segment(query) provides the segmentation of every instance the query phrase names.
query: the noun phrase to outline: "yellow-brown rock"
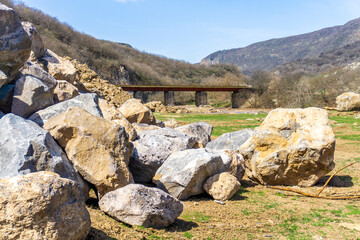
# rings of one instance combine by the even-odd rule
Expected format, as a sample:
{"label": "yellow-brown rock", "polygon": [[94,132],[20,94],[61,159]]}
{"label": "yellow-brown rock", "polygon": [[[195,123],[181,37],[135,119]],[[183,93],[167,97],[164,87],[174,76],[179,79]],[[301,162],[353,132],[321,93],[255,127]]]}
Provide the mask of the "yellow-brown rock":
{"label": "yellow-brown rock", "polygon": [[287,185],[310,186],[314,185],[318,180],[333,169],[335,165],[333,161],[334,157],[335,143],[335,137],[329,122],[328,116],[325,110],[318,108],[309,108],[305,109],[276,109],[270,112],[261,125],[254,132],[251,138],[240,147],[239,151],[244,157],[247,176],[251,179],[265,185]]}
{"label": "yellow-brown rock", "polygon": [[71,62],[71,61],[65,58],[59,56],[55,53],[48,49],[47,48],[45,55],[43,59],[46,64],[48,71],[55,79],[60,80],[65,80],[71,83],[74,83],[76,79],[77,70]]}
{"label": "yellow-brown rock", "polygon": [[151,110],[143,104],[142,105],[141,100],[135,99],[134,98],[127,100],[119,109],[119,110],[126,118],[130,123],[135,123],[133,122],[140,123],[144,123],[152,125],[156,125],[156,120]]}
{"label": "yellow-brown rock", "polygon": [[131,141],[135,140],[137,136],[137,132],[130,122],[129,122],[121,112],[112,105],[105,100],[100,98],[98,102],[100,108],[104,118],[113,122],[120,125],[125,128],[125,130],[128,134]]}
{"label": "yellow-brown rock", "polygon": [[223,173],[217,174],[213,176],[208,178],[205,182],[203,186],[204,190],[216,200],[218,200],[225,201],[230,199],[241,187],[241,185],[237,178],[230,174],[231,173],[224,172]]}
{"label": "yellow-brown rock", "polygon": [[49,119],[44,126],[66,152],[69,159],[73,164],[75,168],[82,176],[87,181],[95,185],[98,191],[100,197],[106,193],[133,182],[133,178],[128,168],[129,159],[132,149],[132,145],[128,141],[128,136],[123,127],[103,118],[95,116],[80,108],[70,107],[67,111]]}
{"label": "yellow-brown rock", "polygon": [[0,239],[43,239],[66,240],[74,240],[85,239],[90,230],[90,216],[87,210],[80,193],[79,186],[73,181],[69,179],[61,178],[55,173],[42,171],[21,176],[0,180]]}
{"label": "yellow-brown rock", "polygon": [[79,92],[77,88],[73,85],[67,81],[63,80],[59,80],[58,79],[57,84],[54,90],[54,102],[57,103],[73,98],[79,95]]}

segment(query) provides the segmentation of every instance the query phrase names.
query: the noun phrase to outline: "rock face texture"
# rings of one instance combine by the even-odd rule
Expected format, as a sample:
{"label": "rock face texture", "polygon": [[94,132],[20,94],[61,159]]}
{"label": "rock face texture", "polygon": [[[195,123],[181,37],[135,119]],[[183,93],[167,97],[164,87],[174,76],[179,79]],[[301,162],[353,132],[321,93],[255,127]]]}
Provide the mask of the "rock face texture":
{"label": "rock face texture", "polygon": [[6,76],[6,78],[2,77],[0,79],[0,87],[3,85],[12,81],[15,75],[21,67],[26,61],[29,58],[31,50],[31,41],[29,37],[23,28],[18,16],[14,10],[0,3],[0,69]]}
{"label": "rock face texture", "polygon": [[45,108],[49,106],[54,104],[54,94],[53,92],[56,85],[56,80],[39,66],[28,61],[21,70],[23,76],[19,79],[16,82],[11,112],[24,118],[28,118],[32,114],[37,111]]}
{"label": "rock face texture", "polygon": [[232,160],[224,151],[215,151],[201,148],[199,149],[192,149],[174,153],[168,157],[164,164],[158,169],[154,178],[153,181],[157,186],[177,198],[182,200],[194,195],[200,194],[204,192],[203,185],[207,178],[221,172],[230,171]]}
{"label": "rock face texture", "polygon": [[85,239],[90,230],[90,216],[80,195],[78,185],[72,180],[61,178],[57,174],[49,172],[39,172],[2,180],[0,180],[0,235],[6,239],[45,239],[72,240]]}
{"label": "rock face texture", "polygon": [[39,111],[35,113],[29,117],[29,120],[31,120],[38,124],[39,126],[43,126],[47,121],[50,118],[64,112],[70,107],[78,107],[83,109],[95,116],[103,117],[101,116],[103,116],[100,109],[98,105],[98,98],[96,94],[88,93],[86,94],[82,94],[76,97],[71,99],[51,106],[45,109]]}
{"label": "rock face texture", "polygon": [[230,173],[225,172],[223,173],[217,174],[213,176],[208,178],[205,182],[203,186],[204,190],[216,200],[218,200],[225,201],[230,199],[241,187],[241,185],[237,178],[231,175]]}
{"label": "rock face texture", "polygon": [[199,123],[194,123],[186,125],[177,128],[175,129],[186,134],[189,136],[193,137],[196,141],[195,145],[192,147],[197,148],[205,147],[211,139],[210,139],[212,132],[213,127],[209,124],[204,122],[197,122]]}
{"label": "rock face texture", "polygon": [[174,222],[177,217],[183,212],[183,206],[181,202],[175,198],[161,190],[156,188],[151,188],[138,184],[130,184],[126,186],[115,190],[106,194],[99,202],[100,209],[116,219],[131,225],[140,225],[146,227],[153,227],[155,228],[166,227]]}
{"label": "rock face texture", "polygon": [[133,128],[135,129],[137,133],[139,133],[146,130],[156,130],[161,128],[155,125],[151,125],[143,123],[132,123]]}
{"label": "rock face texture", "polygon": [[62,150],[47,131],[41,128],[31,121],[22,118],[13,114],[7,114],[0,119],[0,178],[7,178],[26,174],[39,171],[50,171],[58,173],[62,177],[71,179],[81,184],[80,178]]}
{"label": "rock face texture", "polygon": [[360,110],[360,94],[357,94],[352,92],[348,92],[340,95],[336,98],[336,107],[338,111],[345,111]]}
{"label": "rock face texture", "polygon": [[106,193],[133,182],[132,176],[128,169],[129,158],[131,153],[132,147],[128,141],[128,137],[123,127],[100,117],[95,116],[80,108],[71,107],[64,112],[48,120],[44,126],[66,152],[69,159],[73,164],[76,170],[80,173],[83,178],[94,185],[97,189],[100,197]]}
{"label": "rock face texture", "polygon": [[32,53],[35,58],[42,58],[45,54],[45,50],[43,42],[41,37],[39,33],[33,24],[29,22],[22,22],[22,25],[24,29],[30,38],[32,43],[31,45],[31,49]]}
{"label": "rock face texture", "polygon": [[333,161],[334,157],[335,143],[335,137],[329,122],[328,116],[325,110],[318,108],[309,108],[305,109],[277,109],[270,112],[261,125],[254,132],[252,137],[240,147],[240,153],[244,156],[247,176],[251,179],[265,185],[287,185],[310,186],[314,185],[318,180],[334,168],[335,164]]}
{"label": "rock face texture", "polygon": [[213,149],[221,150],[223,149],[236,150],[252,136],[253,131],[250,129],[242,129],[242,130],[234,132],[226,133],[220,136],[206,145],[206,148]]}
{"label": "rock face texture", "polygon": [[59,56],[50,50],[48,48],[43,59],[45,62],[49,72],[55,79],[60,80],[65,80],[73,84],[75,82],[76,78],[77,70],[70,60],[63,58]]}
{"label": "rock face texture", "polygon": [[105,100],[100,98],[98,102],[103,116],[106,120],[110,120],[117,124],[118,124],[125,128],[125,130],[128,134],[129,136],[129,140],[133,141],[135,140],[137,136],[137,132],[136,131],[132,125],[119,110]]}
{"label": "rock face texture", "polygon": [[58,80],[56,86],[54,90],[54,102],[56,103],[63,102],[63,101],[71,99],[79,95],[79,91],[78,90],[75,86],[68,82],[64,80]]}
{"label": "rock face texture", "polygon": [[141,103],[141,100],[135,99],[130,99],[123,103],[119,109],[119,110],[126,118],[130,123],[134,123],[135,122],[140,123],[144,123],[152,125],[155,125],[156,121],[154,116],[150,109]]}
{"label": "rock face texture", "polygon": [[157,130],[146,130],[139,133],[139,139],[134,142],[134,150],[131,156],[129,167],[133,175],[136,182],[147,182],[151,181],[155,174],[158,168],[163,164],[170,154],[179,151],[190,149],[194,142],[192,138],[180,132],[170,128],[161,128]]}

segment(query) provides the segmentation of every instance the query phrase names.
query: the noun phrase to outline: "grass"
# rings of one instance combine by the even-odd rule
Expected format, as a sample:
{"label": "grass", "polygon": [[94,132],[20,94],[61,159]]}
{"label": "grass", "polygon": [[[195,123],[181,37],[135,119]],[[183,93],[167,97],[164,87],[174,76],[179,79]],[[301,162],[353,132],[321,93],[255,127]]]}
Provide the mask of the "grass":
{"label": "grass", "polygon": [[200,213],[196,211],[186,215],[182,215],[182,219],[183,218],[187,221],[191,221],[199,223],[204,223],[208,222],[211,218],[211,216],[208,216]]}

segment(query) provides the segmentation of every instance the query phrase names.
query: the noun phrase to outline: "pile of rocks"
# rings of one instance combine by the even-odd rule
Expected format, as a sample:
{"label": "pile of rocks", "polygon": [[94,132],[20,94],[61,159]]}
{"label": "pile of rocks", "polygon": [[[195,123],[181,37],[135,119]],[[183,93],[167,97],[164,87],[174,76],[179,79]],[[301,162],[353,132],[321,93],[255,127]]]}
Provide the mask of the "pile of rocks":
{"label": "pile of rocks", "polygon": [[[136,99],[129,99],[120,105],[120,100],[112,101],[110,92],[84,93],[80,83],[88,90],[91,86],[92,72],[84,71],[80,75],[73,63],[44,48],[37,30],[29,23],[22,24],[13,10],[0,3],[0,29],[6,29],[5,33],[1,32],[0,61],[0,192],[0,230],[0,235],[10,238],[33,239],[85,239],[90,229],[90,218],[85,205],[91,187],[98,195],[100,209],[120,221],[133,225],[142,225],[146,227],[164,227],[174,222],[184,209],[181,200],[206,192],[215,199],[224,201],[230,199],[241,187],[240,181],[246,171],[249,178],[262,184],[277,184],[307,186],[312,185],[334,167],[333,158],[335,142],[326,112],[319,108],[299,109],[279,109],[271,112],[260,127],[254,130],[244,130],[226,134],[211,142],[212,126],[202,122],[180,126],[174,121],[163,122],[156,120],[151,110]],[[144,186],[152,182],[157,188]]]}

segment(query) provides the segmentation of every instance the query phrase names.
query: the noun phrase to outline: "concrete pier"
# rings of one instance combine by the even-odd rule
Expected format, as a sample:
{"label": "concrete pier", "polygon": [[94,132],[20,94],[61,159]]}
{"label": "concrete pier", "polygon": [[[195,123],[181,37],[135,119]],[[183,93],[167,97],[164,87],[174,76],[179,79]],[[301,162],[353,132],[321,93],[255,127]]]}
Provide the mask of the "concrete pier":
{"label": "concrete pier", "polygon": [[164,105],[167,106],[174,106],[175,104],[175,100],[174,91],[164,91]]}
{"label": "concrete pier", "polygon": [[231,98],[232,104],[232,108],[239,108],[248,100],[252,93],[253,92],[249,89],[241,89],[243,90],[234,91],[232,94],[232,100]]}
{"label": "concrete pier", "polygon": [[195,96],[195,105],[198,107],[202,105],[207,105],[207,93],[204,91],[196,91]]}

